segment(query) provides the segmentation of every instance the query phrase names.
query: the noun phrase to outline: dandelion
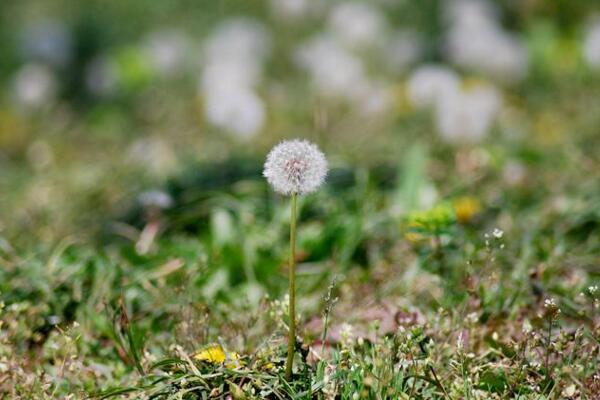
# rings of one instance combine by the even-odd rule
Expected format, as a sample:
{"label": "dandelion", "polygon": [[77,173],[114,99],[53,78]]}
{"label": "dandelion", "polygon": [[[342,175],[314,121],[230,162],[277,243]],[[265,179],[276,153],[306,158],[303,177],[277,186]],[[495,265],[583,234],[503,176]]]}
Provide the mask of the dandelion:
{"label": "dandelion", "polygon": [[276,192],[286,195],[305,194],[316,191],[323,184],[327,171],[327,162],[323,153],[319,150],[317,146],[305,140],[292,140],[282,142],[273,148],[267,157],[263,174]]}
{"label": "dandelion", "polygon": [[204,47],[204,66],[199,86],[205,103],[204,111],[206,119],[212,124],[242,138],[248,138],[259,132],[265,121],[265,107],[263,102],[256,91],[262,72],[263,62],[270,50],[270,38],[263,26],[254,20],[242,18],[233,18],[224,22],[218,26],[208,39]]}
{"label": "dandelion", "polygon": [[444,50],[451,61],[459,66],[468,68],[496,78],[508,81],[518,80],[526,75],[528,64],[528,59],[526,50],[520,39],[504,29],[498,21],[498,14],[489,2],[473,0],[460,0],[456,1],[446,2],[445,13],[449,28],[445,43]]}
{"label": "dandelion", "polygon": [[361,47],[365,47],[377,42],[381,37],[385,37],[386,29],[385,19],[380,10],[368,3],[356,2],[344,2],[334,7],[329,17],[329,25],[331,30],[347,48]]}
{"label": "dandelion", "polygon": [[196,360],[205,362],[213,364],[224,364],[227,368],[232,369],[237,367],[236,363],[239,364],[240,356],[237,352],[225,352],[220,344],[211,344],[200,350],[193,355],[193,358]]}
{"label": "dandelion", "polygon": [[285,141],[275,146],[268,155],[265,163],[263,175],[276,192],[291,196],[290,248],[289,271],[289,305],[288,309],[289,321],[288,351],[286,365],[286,379],[291,381],[295,342],[295,252],[296,230],[296,207],[297,195],[307,194],[316,191],[323,183],[327,173],[327,162],[324,155],[317,146],[305,140],[295,140]]}
{"label": "dandelion", "polygon": [[593,24],[589,27],[584,40],[583,47],[583,53],[585,61],[593,68],[600,69],[600,19]]}
{"label": "dandelion", "polygon": [[409,77],[407,83],[407,95],[410,102],[415,108],[434,107],[441,97],[447,96],[458,91],[460,86],[460,80],[458,75],[452,70],[445,67],[433,64],[427,64],[416,69]]}
{"label": "dandelion", "polygon": [[42,64],[34,63],[29,63],[20,68],[15,75],[13,84],[15,97],[18,103],[24,107],[33,108],[39,108],[51,101],[53,101],[58,91],[58,83],[55,74],[49,68]]}
{"label": "dandelion", "polygon": [[468,223],[474,219],[481,211],[481,202],[476,198],[467,196],[465,197],[461,197],[457,199],[453,202],[453,206],[456,216],[457,222],[464,224]]}
{"label": "dandelion", "polygon": [[453,92],[444,93],[438,100],[435,115],[437,128],[440,135],[444,140],[454,143],[471,143],[481,141],[490,129],[500,111],[502,104],[502,97],[500,93],[494,86],[487,84],[478,84],[477,86],[465,89],[461,88]]}
{"label": "dandelion", "polygon": [[271,10],[277,18],[288,22],[292,21],[295,22],[300,21],[314,13],[315,4],[308,0],[271,0],[270,2]]}

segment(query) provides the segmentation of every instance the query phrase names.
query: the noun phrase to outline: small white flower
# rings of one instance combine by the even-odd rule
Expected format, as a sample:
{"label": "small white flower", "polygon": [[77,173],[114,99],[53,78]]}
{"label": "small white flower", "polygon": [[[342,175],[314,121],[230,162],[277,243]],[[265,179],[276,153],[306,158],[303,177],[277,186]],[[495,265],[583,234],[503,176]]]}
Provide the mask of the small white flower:
{"label": "small white flower", "polygon": [[501,239],[503,237],[504,233],[501,229],[495,228],[492,233],[495,238],[497,239]]}
{"label": "small white flower", "polygon": [[549,298],[544,300],[544,307],[548,309],[552,308],[556,308],[557,306],[555,299],[551,298]]}
{"label": "small white flower", "polygon": [[321,186],[325,179],[327,172],[327,162],[323,153],[319,150],[317,146],[305,140],[296,140],[284,141],[274,147],[268,155],[265,164],[263,174],[274,189],[276,191],[284,195],[297,194],[304,194],[314,192]]}

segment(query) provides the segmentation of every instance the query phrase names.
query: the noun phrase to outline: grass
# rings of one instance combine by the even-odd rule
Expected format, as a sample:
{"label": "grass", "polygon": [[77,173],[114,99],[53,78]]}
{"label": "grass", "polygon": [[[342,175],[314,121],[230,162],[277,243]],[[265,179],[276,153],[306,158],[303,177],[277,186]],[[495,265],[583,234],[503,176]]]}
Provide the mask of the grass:
{"label": "grass", "polygon": [[[287,204],[268,195],[260,176],[244,177],[229,195],[217,190],[196,204],[227,204],[195,219],[196,227],[174,217],[189,209],[174,192],[173,223],[158,237],[149,255],[136,254],[135,243],[118,241],[99,247],[67,240],[50,249],[24,252],[3,244],[2,295],[2,389],[18,397],[49,398],[61,393],[160,398],[227,398],[389,398],[565,398],[569,392],[584,398],[594,398],[597,385],[598,327],[598,291],[594,265],[599,239],[593,214],[599,197],[591,175],[578,177],[582,189],[568,196],[569,208],[555,202],[570,182],[567,172],[540,167],[528,185],[517,189],[505,186],[493,165],[487,166],[485,184],[476,185],[481,210],[460,222],[450,200],[428,210],[394,218],[392,209],[403,197],[403,184],[414,184],[411,175],[421,176],[428,162],[402,166],[398,185],[389,187],[375,170],[354,172],[355,184],[336,187],[334,178],[325,192],[299,200],[299,328],[303,336],[292,383],[283,380],[287,300],[277,300],[285,287]],[[240,355],[239,359],[221,362],[193,358],[209,342]],[[243,268],[243,260],[252,260],[251,268]]]}

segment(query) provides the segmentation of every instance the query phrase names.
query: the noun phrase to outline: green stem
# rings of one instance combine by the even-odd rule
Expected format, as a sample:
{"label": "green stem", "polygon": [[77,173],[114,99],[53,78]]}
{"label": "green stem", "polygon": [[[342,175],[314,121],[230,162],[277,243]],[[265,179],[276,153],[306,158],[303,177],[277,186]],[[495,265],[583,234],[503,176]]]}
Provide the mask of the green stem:
{"label": "green stem", "polygon": [[291,210],[290,233],[290,248],[289,271],[289,307],[288,311],[289,317],[288,346],[288,351],[287,356],[285,377],[289,382],[292,378],[292,371],[295,348],[296,334],[296,322],[295,299],[295,261],[296,257],[295,253],[296,229],[296,210],[297,194],[293,193],[291,196]]}

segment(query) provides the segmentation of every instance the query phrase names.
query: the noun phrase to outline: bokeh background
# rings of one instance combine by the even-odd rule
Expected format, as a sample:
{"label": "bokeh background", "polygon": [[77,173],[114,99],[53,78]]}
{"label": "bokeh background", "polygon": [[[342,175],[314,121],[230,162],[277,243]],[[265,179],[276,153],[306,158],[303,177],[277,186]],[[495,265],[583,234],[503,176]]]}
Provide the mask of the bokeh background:
{"label": "bokeh background", "polygon": [[[327,151],[334,166],[369,167],[404,159],[411,144],[418,142],[438,150],[440,157],[453,158],[457,148],[484,143],[513,149],[522,144],[561,152],[565,137],[597,141],[598,78],[600,67],[600,5],[586,0],[469,1],[392,1],[346,2],[301,0],[168,2],[55,0],[6,2],[1,5],[0,112],[0,217],[2,234],[17,239],[44,241],[96,231],[99,223],[130,208],[137,195],[190,172],[200,162],[215,163],[237,157],[259,160],[279,138],[305,137],[317,142]],[[508,165],[518,172],[519,162]]]}
{"label": "bokeh background", "polygon": [[[92,391],[135,381],[136,347],[147,364],[171,352],[174,342],[191,351],[216,340],[243,354],[252,354],[265,337],[284,332],[281,302],[285,293],[289,203],[269,189],[261,175],[265,154],[281,139],[302,137],[319,144],[332,168],[323,191],[301,198],[298,255],[300,325],[306,338],[320,336],[323,298],[331,282],[340,301],[332,318],[332,343],[339,339],[340,324],[352,323],[359,332],[375,319],[381,321],[381,334],[396,332],[399,314],[415,321],[437,321],[439,307],[469,311],[480,325],[508,336],[521,331],[522,318],[543,330],[544,322],[535,316],[549,296],[557,297],[566,320],[579,325],[584,307],[575,296],[599,282],[600,235],[600,2],[588,0],[269,0],[90,0],[0,1],[0,304],[5,301],[8,333],[0,337],[0,372],[11,371],[13,380],[23,379],[25,394],[40,381],[49,383],[39,391]],[[135,321],[137,346],[124,344],[123,333],[128,314]],[[0,376],[0,391],[16,387]],[[264,312],[266,294],[276,301]],[[64,341],[69,328],[77,341]],[[56,367],[68,359],[69,371]]]}

